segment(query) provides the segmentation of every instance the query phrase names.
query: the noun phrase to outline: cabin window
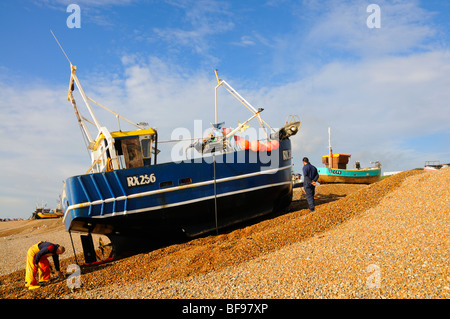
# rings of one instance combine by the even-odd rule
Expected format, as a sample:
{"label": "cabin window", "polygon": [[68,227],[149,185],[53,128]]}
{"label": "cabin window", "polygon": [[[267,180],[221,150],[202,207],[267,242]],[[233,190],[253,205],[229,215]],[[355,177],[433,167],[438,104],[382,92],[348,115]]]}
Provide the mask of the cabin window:
{"label": "cabin window", "polygon": [[140,142],[141,142],[142,152],[143,158],[146,159],[151,158],[152,148],[152,140],[150,136],[149,135],[147,136],[142,136]]}
{"label": "cabin window", "polygon": [[184,178],[179,180],[179,185],[181,186],[183,185],[190,184],[192,183],[192,179],[190,178]]}
{"label": "cabin window", "polygon": [[141,148],[138,137],[134,138],[122,139],[121,142],[122,154],[123,152],[125,163],[127,168],[131,168],[142,167],[144,163],[143,162],[143,158],[141,150]]}
{"label": "cabin window", "polygon": [[161,182],[160,184],[160,188],[169,187],[173,186],[173,182],[171,181],[164,181],[166,182]]}

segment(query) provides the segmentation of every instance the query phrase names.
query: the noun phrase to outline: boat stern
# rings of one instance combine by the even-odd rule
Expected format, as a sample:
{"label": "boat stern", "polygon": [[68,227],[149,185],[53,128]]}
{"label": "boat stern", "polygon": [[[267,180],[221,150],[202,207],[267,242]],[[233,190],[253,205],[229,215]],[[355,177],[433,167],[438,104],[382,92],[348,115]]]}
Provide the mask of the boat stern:
{"label": "boat stern", "polygon": [[61,205],[63,214],[63,222],[65,226],[66,231],[76,230],[77,231],[84,231],[88,233],[89,229],[84,227],[75,227],[75,222],[87,217],[86,213],[84,208],[89,206],[89,202],[86,197],[85,193],[75,185],[77,176],[68,178],[64,183],[63,188],[61,195]]}

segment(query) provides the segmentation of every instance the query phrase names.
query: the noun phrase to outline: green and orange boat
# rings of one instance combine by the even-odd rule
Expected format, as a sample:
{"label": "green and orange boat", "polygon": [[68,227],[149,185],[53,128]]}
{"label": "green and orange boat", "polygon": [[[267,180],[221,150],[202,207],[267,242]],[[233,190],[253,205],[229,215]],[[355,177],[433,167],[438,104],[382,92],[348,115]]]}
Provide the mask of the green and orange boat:
{"label": "green and orange boat", "polygon": [[[322,162],[326,166],[321,168],[317,168],[319,175],[318,182],[323,184],[330,183],[364,184],[370,184],[380,180],[381,172],[381,165],[379,161],[373,162],[374,166],[373,167],[363,168],[360,167],[360,162],[356,160],[354,169],[346,169],[351,155],[349,154],[333,154],[330,139],[329,140],[329,154],[322,156]],[[329,136],[330,134],[330,127],[329,129]]]}

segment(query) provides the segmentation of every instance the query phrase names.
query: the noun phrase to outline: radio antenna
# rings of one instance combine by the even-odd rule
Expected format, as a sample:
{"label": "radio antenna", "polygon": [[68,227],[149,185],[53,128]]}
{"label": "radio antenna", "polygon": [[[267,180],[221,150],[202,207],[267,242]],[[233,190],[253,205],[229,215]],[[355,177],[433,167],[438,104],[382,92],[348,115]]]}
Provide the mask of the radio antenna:
{"label": "radio antenna", "polygon": [[57,43],[62,51],[66,58],[72,67],[72,64],[70,60],[65,52],[63,48],[56,37],[52,30],[49,31],[52,33],[52,34]]}

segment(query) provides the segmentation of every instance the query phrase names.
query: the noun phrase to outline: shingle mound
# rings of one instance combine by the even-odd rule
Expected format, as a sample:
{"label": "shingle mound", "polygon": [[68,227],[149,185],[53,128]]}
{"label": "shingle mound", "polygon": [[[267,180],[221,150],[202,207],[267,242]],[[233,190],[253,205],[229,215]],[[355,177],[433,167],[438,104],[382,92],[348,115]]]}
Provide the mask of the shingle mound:
{"label": "shingle mound", "polygon": [[[370,290],[372,294],[367,295],[366,277],[357,278],[363,292],[355,288],[356,283],[345,277],[347,272],[352,273],[355,267],[364,272],[366,264],[360,266],[357,261],[386,252],[395,255],[395,251],[404,251],[400,255],[406,258],[405,249],[422,251],[432,244],[447,254],[435,262],[447,271],[448,259],[448,239],[450,168],[430,173],[416,170],[399,173],[374,184],[356,188],[352,185],[330,186],[322,185],[323,189],[330,188],[328,194],[318,189],[319,203],[312,214],[306,209],[298,209],[300,201],[294,201],[291,206],[294,211],[225,234],[201,238],[94,267],[82,267],[82,288],[72,293],[63,280],[30,292],[26,291],[21,283],[22,273],[18,272],[1,277],[0,296],[7,298],[204,298],[319,298],[378,297],[384,293],[388,297],[402,297],[395,287],[383,284],[387,290]],[[413,242],[407,249],[403,240],[409,236],[414,239],[421,230],[427,239],[433,236],[431,241]],[[448,283],[441,282],[439,287],[428,293],[432,297],[439,296],[448,289]],[[338,193],[338,187],[350,187],[353,192],[343,198],[345,192]],[[320,199],[328,196],[329,202],[320,203]],[[406,267],[401,259],[396,259],[401,267]],[[405,281],[403,272],[403,279],[392,279],[397,283]],[[427,221],[435,223],[433,227],[427,227]],[[352,288],[341,284],[347,280]],[[439,231],[432,234],[434,227],[440,227]],[[254,282],[249,289],[244,287],[250,282]],[[403,297],[416,297],[410,292]],[[311,263],[311,258],[323,260]],[[378,250],[372,245],[374,241],[379,246]],[[68,259],[63,267],[74,261]],[[283,281],[283,276],[288,276],[290,280]],[[447,231],[447,240],[442,236]],[[397,238],[389,237],[389,232]],[[277,277],[270,279],[264,275]],[[448,280],[444,275],[440,280]],[[328,241],[320,240],[324,236]]]}

